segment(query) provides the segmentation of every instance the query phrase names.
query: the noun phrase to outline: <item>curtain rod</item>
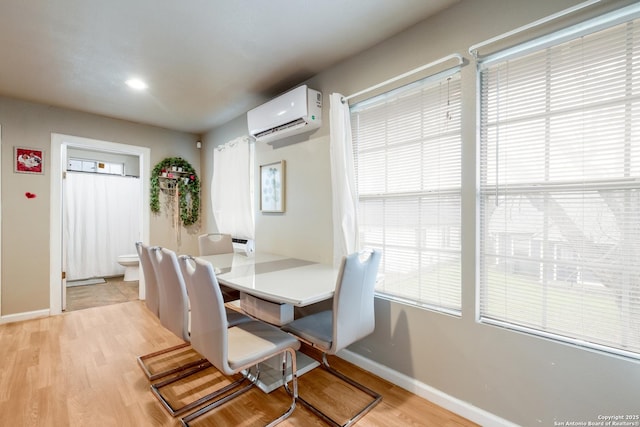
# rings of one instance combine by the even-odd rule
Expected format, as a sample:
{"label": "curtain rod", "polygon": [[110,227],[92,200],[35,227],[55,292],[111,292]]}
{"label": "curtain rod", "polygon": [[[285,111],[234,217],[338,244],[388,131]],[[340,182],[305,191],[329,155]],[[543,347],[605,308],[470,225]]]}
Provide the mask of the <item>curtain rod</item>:
{"label": "curtain rod", "polygon": [[533,22],[497,36],[482,42],[474,45],[469,48],[469,53],[476,59],[478,59],[478,49],[502,40],[528,30],[547,23],[559,18],[566,16],[585,8],[602,1],[603,0],[589,0],[545,17]]}
{"label": "curtain rod", "polygon": [[251,143],[251,139],[247,136],[241,136],[227,142],[223,144],[220,144],[214,148],[218,151],[222,151],[226,149],[231,148],[237,145],[239,142],[244,141]]}
{"label": "curtain rod", "polygon": [[448,61],[454,59],[458,60],[457,66],[465,65],[466,61],[460,54],[452,54],[427,64],[421,66],[397,76],[348,96],[342,98],[341,101],[344,103],[351,99],[384,86],[419,72],[432,67]]}

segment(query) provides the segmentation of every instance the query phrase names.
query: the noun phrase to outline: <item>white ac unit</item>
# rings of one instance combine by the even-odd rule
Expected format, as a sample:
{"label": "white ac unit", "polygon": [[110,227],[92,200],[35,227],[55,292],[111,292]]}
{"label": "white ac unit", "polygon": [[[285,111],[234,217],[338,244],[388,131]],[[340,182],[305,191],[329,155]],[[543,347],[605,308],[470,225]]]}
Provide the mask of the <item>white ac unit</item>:
{"label": "white ac unit", "polygon": [[249,255],[255,251],[255,245],[254,240],[250,239],[238,238],[233,237],[232,242],[234,252],[241,253]]}
{"label": "white ac unit", "polygon": [[322,93],[302,85],[283,94],[247,112],[248,131],[257,141],[268,142],[320,128],[321,124]]}

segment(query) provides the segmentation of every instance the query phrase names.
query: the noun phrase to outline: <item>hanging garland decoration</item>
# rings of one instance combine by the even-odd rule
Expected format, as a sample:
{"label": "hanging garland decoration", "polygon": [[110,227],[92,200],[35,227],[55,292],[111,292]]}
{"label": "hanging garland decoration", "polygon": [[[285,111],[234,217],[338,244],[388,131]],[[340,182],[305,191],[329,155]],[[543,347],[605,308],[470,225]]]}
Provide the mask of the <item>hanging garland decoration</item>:
{"label": "hanging garland decoration", "polygon": [[151,175],[151,183],[150,206],[152,213],[160,213],[160,199],[161,181],[169,182],[168,193],[178,198],[179,212],[180,221],[186,226],[196,223],[199,217],[200,201],[200,183],[197,175],[194,169],[189,162],[179,157],[174,157],[170,158],[166,158],[157,164],[154,168]]}

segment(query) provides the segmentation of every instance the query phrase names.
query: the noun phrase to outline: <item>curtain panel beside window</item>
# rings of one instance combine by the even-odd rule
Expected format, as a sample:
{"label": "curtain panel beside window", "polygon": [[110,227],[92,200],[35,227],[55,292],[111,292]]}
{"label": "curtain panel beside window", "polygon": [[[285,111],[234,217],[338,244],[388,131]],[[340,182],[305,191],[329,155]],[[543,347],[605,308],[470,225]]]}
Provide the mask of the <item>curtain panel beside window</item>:
{"label": "curtain panel beside window", "polygon": [[334,92],[330,96],[330,150],[332,189],[332,198],[333,238],[334,242],[333,257],[334,266],[339,267],[343,257],[361,249],[358,240],[357,207],[357,191],[355,183],[355,176],[349,106],[343,102],[343,95]]}
{"label": "curtain panel beside window", "polygon": [[238,238],[255,239],[254,208],[253,196],[254,180],[254,162],[253,145],[249,142],[248,137],[239,137],[215,148],[213,159],[213,172],[211,184],[211,191],[212,207],[218,232],[228,234]]}

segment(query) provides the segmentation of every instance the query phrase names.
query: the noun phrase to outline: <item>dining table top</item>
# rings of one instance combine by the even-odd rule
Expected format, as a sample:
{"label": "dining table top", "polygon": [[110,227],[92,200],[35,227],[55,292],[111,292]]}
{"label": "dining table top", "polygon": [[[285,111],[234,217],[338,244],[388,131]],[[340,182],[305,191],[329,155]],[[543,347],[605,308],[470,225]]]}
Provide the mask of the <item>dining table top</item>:
{"label": "dining table top", "polygon": [[256,252],[248,254],[236,252],[226,254],[199,256],[198,258],[208,261],[213,265],[218,281],[222,284],[234,289],[271,302],[290,304],[296,306],[304,306],[316,303],[333,297],[337,279],[339,272],[339,268],[329,265],[266,252]]}

